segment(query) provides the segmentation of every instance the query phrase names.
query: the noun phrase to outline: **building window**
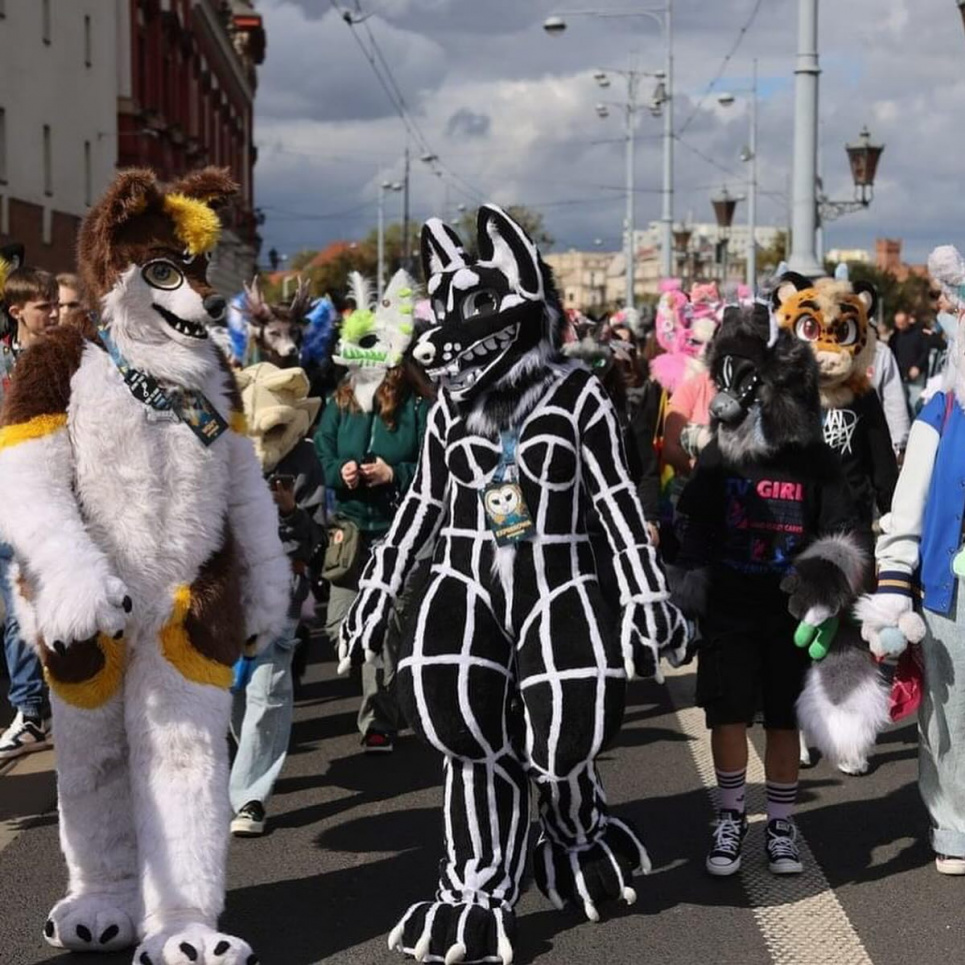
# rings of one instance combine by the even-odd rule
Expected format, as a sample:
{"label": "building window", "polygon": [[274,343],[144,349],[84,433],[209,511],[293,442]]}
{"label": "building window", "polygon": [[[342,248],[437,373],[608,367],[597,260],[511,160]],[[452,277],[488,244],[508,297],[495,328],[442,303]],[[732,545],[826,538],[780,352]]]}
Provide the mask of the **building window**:
{"label": "building window", "polygon": [[51,41],[51,0],[42,0],[41,5],[42,29],[42,38],[45,45],[50,45]]}
{"label": "building window", "polygon": [[4,108],[0,108],[0,183],[6,184],[7,180],[7,158],[6,117]]}
{"label": "building window", "polygon": [[52,156],[51,129],[49,125],[43,125],[43,164],[44,192],[46,196],[53,196]]}
{"label": "building window", "polygon": [[85,205],[90,206],[92,202],[92,172],[91,141],[84,141],[84,201]]}
{"label": "building window", "polygon": [[85,66],[89,68],[92,66],[92,42],[91,19],[90,15],[85,15],[84,20],[84,40]]}

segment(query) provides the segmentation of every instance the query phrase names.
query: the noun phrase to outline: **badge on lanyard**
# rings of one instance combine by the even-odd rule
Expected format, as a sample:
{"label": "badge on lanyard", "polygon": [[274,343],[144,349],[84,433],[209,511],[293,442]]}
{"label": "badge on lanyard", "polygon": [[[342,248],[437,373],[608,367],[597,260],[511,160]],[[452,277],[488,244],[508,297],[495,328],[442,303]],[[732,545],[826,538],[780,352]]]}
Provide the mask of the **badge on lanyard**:
{"label": "badge on lanyard", "polygon": [[517,478],[516,461],[517,433],[501,433],[502,453],[493,481],[482,490],[481,497],[488,528],[492,531],[498,546],[511,545],[535,536],[535,527]]}
{"label": "badge on lanyard", "polygon": [[147,407],[147,421],[154,423],[163,422],[183,422],[205,447],[209,446],[229,428],[227,423],[210,401],[201,392],[185,392],[170,397],[154,378],[130,366],[120,352],[109,332],[104,326],[97,330],[102,341],[133,397]]}

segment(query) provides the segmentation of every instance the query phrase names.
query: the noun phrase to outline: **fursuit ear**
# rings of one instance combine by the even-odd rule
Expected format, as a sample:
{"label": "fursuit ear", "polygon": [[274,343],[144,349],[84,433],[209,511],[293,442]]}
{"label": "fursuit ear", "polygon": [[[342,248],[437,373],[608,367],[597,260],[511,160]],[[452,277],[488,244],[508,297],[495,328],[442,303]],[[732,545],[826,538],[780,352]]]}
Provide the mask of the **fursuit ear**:
{"label": "fursuit ear", "polygon": [[425,281],[442,271],[466,266],[466,253],[463,243],[456,232],[439,218],[431,218],[425,222],[421,234],[421,255]]}
{"label": "fursuit ear", "polygon": [[867,313],[869,323],[874,324],[878,305],[878,296],[876,288],[869,282],[865,280],[860,280],[852,283],[852,288],[854,293],[862,302],[865,306]]}
{"label": "fursuit ear", "polygon": [[484,205],[479,208],[477,219],[477,241],[480,261],[491,263],[508,277],[510,283],[519,293],[532,300],[543,300],[545,296],[539,252],[535,244],[526,233],[506,212],[494,205]]}
{"label": "fursuit ear", "polygon": [[781,276],[772,295],[772,308],[777,311],[783,304],[796,293],[813,287],[812,281],[799,273],[788,271]]}
{"label": "fursuit ear", "polygon": [[102,240],[110,244],[122,228],[132,219],[142,214],[150,207],[161,204],[161,193],[155,173],[149,169],[127,169],[119,173],[101,198],[90,211],[86,220]]}
{"label": "fursuit ear", "polygon": [[216,209],[224,205],[234,195],[238,192],[239,187],[232,177],[228,168],[209,166],[191,172],[170,186],[170,191],[202,202]]}

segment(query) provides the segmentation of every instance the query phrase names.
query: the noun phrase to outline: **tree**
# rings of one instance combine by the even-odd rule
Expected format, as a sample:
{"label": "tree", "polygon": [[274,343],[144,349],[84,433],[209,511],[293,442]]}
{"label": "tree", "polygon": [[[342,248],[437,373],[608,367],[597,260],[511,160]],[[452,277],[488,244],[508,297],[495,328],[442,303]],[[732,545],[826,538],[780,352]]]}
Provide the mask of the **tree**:
{"label": "tree", "polygon": [[318,250],[310,249],[306,249],[295,254],[290,260],[289,267],[293,270],[299,270],[303,268],[318,254]]}
{"label": "tree", "polygon": [[[509,205],[504,209],[509,216],[520,225],[533,240],[544,254],[553,247],[555,240],[545,227],[543,214],[523,205]],[[476,212],[467,211],[460,218],[455,227],[470,251],[475,251],[476,231]]]}
{"label": "tree", "polygon": [[758,251],[757,266],[760,273],[766,272],[770,274],[774,273],[779,265],[788,258],[788,235],[786,231],[778,231],[771,245]]}
{"label": "tree", "polygon": [[[931,321],[933,310],[929,297],[930,283],[927,277],[915,274],[910,274],[902,280],[892,273],[884,271],[870,264],[856,262],[848,264],[851,281],[863,280],[871,283],[877,290],[879,302],[878,317],[888,328],[892,328],[894,315],[902,311],[910,313],[920,320]],[[828,263],[826,267],[829,273],[833,273],[835,266]]]}

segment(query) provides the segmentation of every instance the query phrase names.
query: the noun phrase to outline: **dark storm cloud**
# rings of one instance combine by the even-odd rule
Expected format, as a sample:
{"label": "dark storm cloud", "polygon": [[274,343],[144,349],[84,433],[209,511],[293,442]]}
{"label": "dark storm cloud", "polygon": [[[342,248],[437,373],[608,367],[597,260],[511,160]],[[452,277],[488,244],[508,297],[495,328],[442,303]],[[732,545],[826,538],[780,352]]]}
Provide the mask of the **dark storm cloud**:
{"label": "dark storm cloud", "polygon": [[450,116],[446,124],[445,132],[448,137],[465,137],[474,138],[485,137],[489,132],[491,125],[491,119],[488,115],[474,112],[468,108],[461,108]]}

